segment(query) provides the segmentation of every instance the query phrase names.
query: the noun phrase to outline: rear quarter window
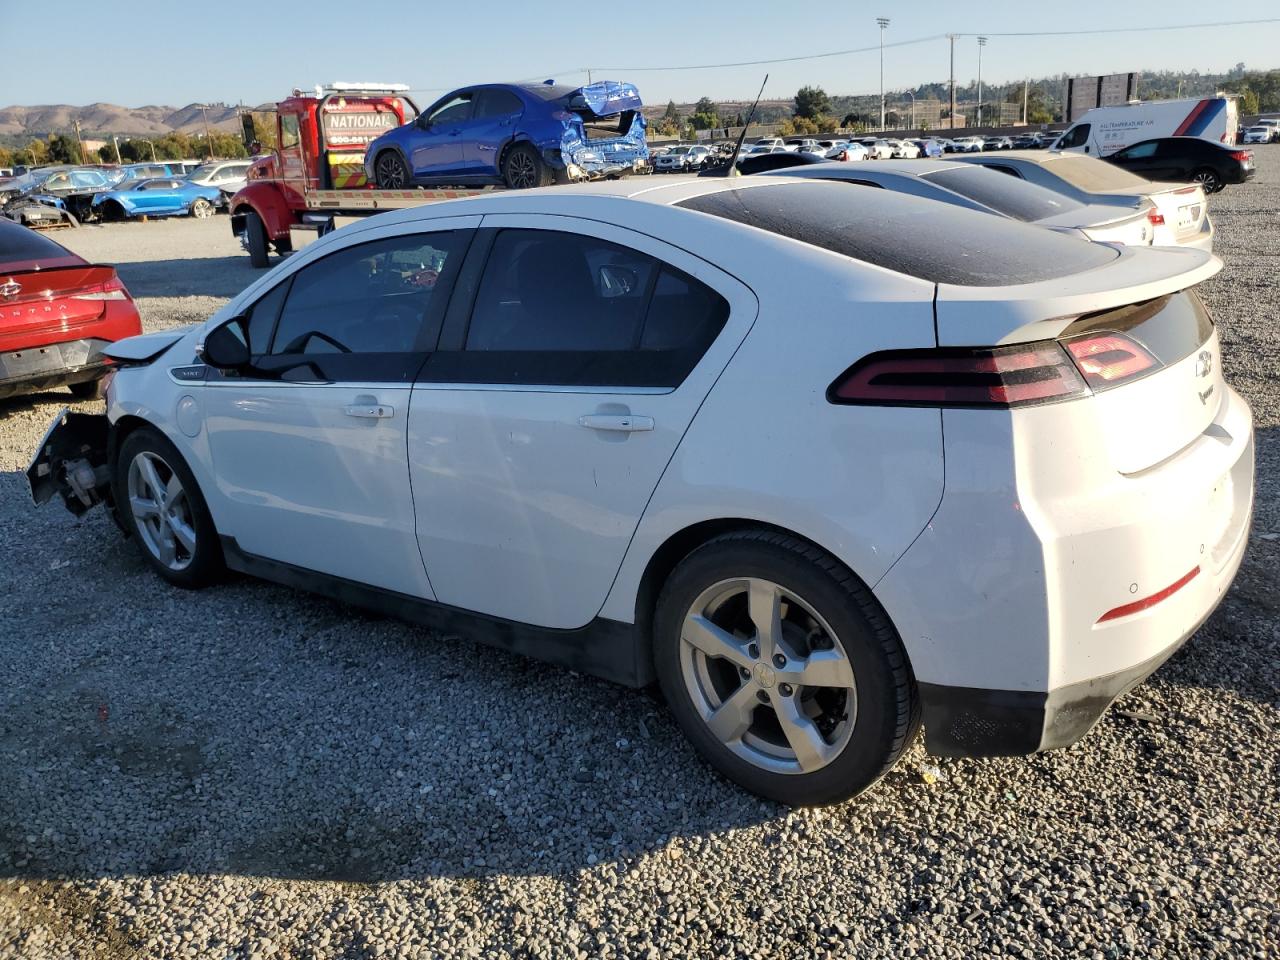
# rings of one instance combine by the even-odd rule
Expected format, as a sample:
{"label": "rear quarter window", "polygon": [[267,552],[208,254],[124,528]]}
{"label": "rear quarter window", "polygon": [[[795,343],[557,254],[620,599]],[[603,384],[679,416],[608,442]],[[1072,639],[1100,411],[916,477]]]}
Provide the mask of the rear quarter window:
{"label": "rear quarter window", "polygon": [[691,198],[677,206],[744,224],[896,272],[932,282],[972,286],[1012,285],[1064,277],[1101,266],[1120,255],[1112,248],[948,204],[850,184],[815,181],[731,189]]}
{"label": "rear quarter window", "polygon": [[998,171],[958,165],[953,169],[926,174],[924,178],[1020,221],[1031,222],[1058,215],[1081,206],[1078,202],[1045,188],[1016,178],[998,175]]}

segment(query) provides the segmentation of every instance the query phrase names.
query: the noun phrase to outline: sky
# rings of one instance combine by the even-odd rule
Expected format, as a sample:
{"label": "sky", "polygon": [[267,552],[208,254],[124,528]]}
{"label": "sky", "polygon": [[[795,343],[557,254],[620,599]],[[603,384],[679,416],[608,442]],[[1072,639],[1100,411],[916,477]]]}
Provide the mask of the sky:
{"label": "sky", "polygon": [[[981,61],[984,83],[1006,83],[1064,72],[1076,75],[1163,69],[1227,70],[1239,61],[1254,69],[1280,68],[1280,23],[1151,32],[1151,26],[1280,17],[1277,0],[1239,0],[1221,5],[1183,0],[971,0],[913,0],[908,4],[854,0],[734,0],[661,0],[561,3],[491,0],[483,5],[333,2],[231,4],[230,15],[205,2],[164,3],[151,12],[111,15],[100,0],[60,0],[57,54],[45,42],[7,42],[0,63],[0,106],[104,101],[131,107],[220,101],[256,104],[283,98],[293,88],[337,81],[407,82],[422,106],[444,92],[470,83],[554,78],[561,83],[615,78],[635,82],[646,102],[753,98],[766,71],[771,75],[765,97],[788,98],[803,84],[816,84],[833,94],[871,94],[879,90],[879,50],[788,63],[682,70],[678,66],[735,63],[873,47],[881,40],[876,18],[885,15],[884,83],[888,90],[948,79],[948,41],[906,42],[953,32],[990,37]],[[0,23],[13,41],[25,34],[40,36],[40,6],[25,0],[0,0]],[[956,40],[956,80],[970,80],[978,73],[978,43],[970,36]],[[1138,27],[1143,32],[1043,37],[998,35],[1002,33]],[[408,10],[396,24],[380,23],[378,10]]]}

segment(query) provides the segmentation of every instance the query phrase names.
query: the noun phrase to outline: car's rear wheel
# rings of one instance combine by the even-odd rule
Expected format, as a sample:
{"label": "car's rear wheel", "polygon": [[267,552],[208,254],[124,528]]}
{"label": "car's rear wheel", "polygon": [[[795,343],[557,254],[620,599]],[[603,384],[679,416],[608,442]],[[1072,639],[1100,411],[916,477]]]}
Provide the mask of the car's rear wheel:
{"label": "car's rear wheel", "polygon": [[255,211],[250,211],[245,214],[245,240],[251,263],[254,268],[262,269],[269,266],[268,243],[265,226],[260,216]]}
{"label": "car's rear wheel", "polygon": [[215,211],[213,205],[207,200],[203,198],[196,198],[192,203],[190,207],[189,212],[192,217],[204,219],[212,216]]}
{"label": "car's rear wheel", "polygon": [[895,764],[920,725],[918,700],[905,652],[881,608],[860,580],[828,555],[799,539],[768,531],[746,531],[720,536],[694,551],[678,566],[664,586],[654,618],[654,658],[660,685],[676,718],[698,751],[722,774],[752,792],[789,805],[827,804],[850,798],[868,788]]}
{"label": "car's rear wheel", "polygon": [[385,150],[377,157],[374,168],[375,185],[380,189],[407,189],[412,185],[410,173],[404,161],[395,150]]}
{"label": "car's rear wheel", "polygon": [[1206,194],[1219,192],[1225,186],[1220,176],[1212,168],[1203,168],[1194,172],[1193,181],[1199,183],[1203,188]]}
{"label": "car's rear wheel", "polygon": [[212,519],[193,475],[178,451],[162,434],[150,427],[141,427],[126,437],[118,453],[113,484],[113,497],[122,522],[135,538],[145,561],[159,574],[171,583],[188,588],[203,586],[216,580],[224,570],[221,548]]}
{"label": "car's rear wheel", "polygon": [[502,173],[504,182],[509,189],[525,189],[550,185],[553,179],[551,172],[533,147],[527,144],[517,144],[509,149],[502,162]]}

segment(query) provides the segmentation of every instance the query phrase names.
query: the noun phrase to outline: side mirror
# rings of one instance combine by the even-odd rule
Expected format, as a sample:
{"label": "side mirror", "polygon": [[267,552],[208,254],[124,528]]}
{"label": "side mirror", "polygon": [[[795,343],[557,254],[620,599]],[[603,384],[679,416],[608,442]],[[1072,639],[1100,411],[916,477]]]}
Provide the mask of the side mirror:
{"label": "side mirror", "polygon": [[245,317],[236,317],[225,322],[207,333],[201,346],[197,352],[203,362],[215,368],[240,371],[248,368],[252,360],[248,342],[247,322]]}

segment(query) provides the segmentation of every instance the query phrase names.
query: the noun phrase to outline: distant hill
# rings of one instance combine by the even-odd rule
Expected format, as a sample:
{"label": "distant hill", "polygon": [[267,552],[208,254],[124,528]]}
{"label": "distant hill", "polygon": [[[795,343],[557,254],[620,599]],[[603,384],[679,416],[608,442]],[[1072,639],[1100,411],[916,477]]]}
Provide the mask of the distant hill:
{"label": "distant hill", "polygon": [[[24,143],[31,138],[45,138],[51,133],[73,133],[74,121],[79,121],[82,137],[103,138],[111,135],[134,136],[163,135],[170,132],[196,133],[204,131],[204,117],[198,103],[180,107],[150,105],[132,108],[106,103],[96,103],[85,106],[57,105],[11,106],[0,108],[0,137],[7,141]],[[207,108],[209,127],[224,131],[238,131],[238,107],[224,104],[214,104]]]}

